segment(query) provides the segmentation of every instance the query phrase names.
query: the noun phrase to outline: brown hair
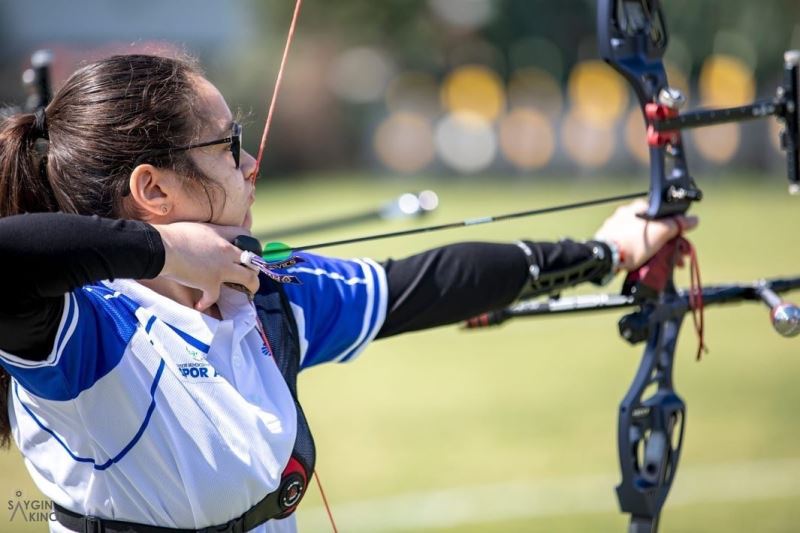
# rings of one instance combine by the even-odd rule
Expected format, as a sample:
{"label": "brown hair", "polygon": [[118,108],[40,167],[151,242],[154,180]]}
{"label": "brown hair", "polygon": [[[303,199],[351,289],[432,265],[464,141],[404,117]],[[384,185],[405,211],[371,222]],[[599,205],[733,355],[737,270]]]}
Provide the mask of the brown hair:
{"label": "brown hair", "polygon": [[[211,201],[209,189],[213,184],[194,165],[186,152],[164,153],[147,158],[147,152],[195,142],[205,115],[197,106],[196,79],[202,75],[192,60],[142,55],[112,56],[87,65],[74,73],[58,91],[46,109],[35,114],[20,114],[9,117],[0,124],[0,217],[30,212],[47,212],[56,211],[116,218],[137,218],[137,213],[127,212],[123,200],[127,190],[129,177],[136,161],[174,170],[186,180],[187,185],[201,187]],[[7,447],[10,441],[8,410],[9,375],[0,367],[0,447]]]}

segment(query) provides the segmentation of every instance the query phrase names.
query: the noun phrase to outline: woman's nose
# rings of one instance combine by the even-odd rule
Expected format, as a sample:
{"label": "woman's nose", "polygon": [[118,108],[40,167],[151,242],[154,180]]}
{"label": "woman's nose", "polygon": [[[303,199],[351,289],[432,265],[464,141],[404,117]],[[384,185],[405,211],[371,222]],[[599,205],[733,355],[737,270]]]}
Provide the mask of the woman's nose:
{"label": "woman's nose", "polygon": [[249,181],[255,182],[258,176],[256,174],[256,162],[255,158],[250,155],[247,151],[243,150],[242,149],[240,159],[240,166],[243,174],[246,180]]}

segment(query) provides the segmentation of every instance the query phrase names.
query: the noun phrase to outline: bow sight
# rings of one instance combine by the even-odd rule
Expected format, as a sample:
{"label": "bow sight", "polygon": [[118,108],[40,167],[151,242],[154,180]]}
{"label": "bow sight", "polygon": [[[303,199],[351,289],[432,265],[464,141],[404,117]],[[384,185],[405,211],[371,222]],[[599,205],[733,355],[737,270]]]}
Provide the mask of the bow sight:
{"label": "bow sight", "polygon": [[678,109],[685,100],[678,90],[672,89],[662,90],[657,103],[648,104],[645,110],[647,118],[652,122],[648,128],[648,141],[650,145],[663,146],[670,145],[679,130],[739,121],[743,121],[774,116],[785,125],[780,133],[781,147],[786,153],[790,194],[800,194],[800,176],[798,166],[798,90],[798,69],[800,65],[800,51],[792,50],[784,53],[784,82],[777,90],[774,98],[755,102],[748,105],[718,109],[705,109],[679,114]]}
{"label": "bow sight", "polygon": [[651,158],[651,198],[647,216],[653,218],[686,211],[691,201],[700,200],[703,196],[688,173],[680,130],[685,129],[775,116],[785,125],[781,134],[781,147],[786,152],[789,189],[792,194],[800,193],[800,164],[798,160],[798,95],[798,67],[800,63],[800,51],[789,51],[784,54],[784,80],[774,98],[736,107],[719,109],[707,109],[679,113],[686,100],[679,91],[669,86],[663,60],[668,43],[668,33],[658,0],[598,0],[598,27],[599,49],[602,57],[631,83],[641,105],[647,126],[647,137]]}

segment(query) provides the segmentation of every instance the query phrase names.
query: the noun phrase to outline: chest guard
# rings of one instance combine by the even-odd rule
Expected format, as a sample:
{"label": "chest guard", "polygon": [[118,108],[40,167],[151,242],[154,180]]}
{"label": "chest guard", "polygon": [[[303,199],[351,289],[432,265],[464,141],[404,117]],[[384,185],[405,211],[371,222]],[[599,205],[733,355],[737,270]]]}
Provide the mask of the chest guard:
{"label": "chest guard", "polygon": [[289,515],[295,510],[305,492],[314,469],[316,453],[313,438],[297,394],[297,379],[300,363],[300,350],[299,335],[289,301],[284,292],[281,284],[277,283],[261,274],[259,292],[253,297],[257,314],[273,352],[274,359],[294,399],[297,415],[297,433],[291,459],[284,472],[280,487],[276,492],[279,493],[278,502],[283,511],[276,517],[281,518]]}

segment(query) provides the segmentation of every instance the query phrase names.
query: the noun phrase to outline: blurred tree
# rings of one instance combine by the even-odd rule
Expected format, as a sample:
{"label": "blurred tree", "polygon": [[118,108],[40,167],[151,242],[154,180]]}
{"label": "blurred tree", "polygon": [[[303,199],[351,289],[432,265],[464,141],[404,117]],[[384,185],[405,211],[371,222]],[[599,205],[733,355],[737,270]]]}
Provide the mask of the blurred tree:
{"label": "blurred tree", "polygon": [[[780,66],[783,51],[791,45],[799,46],[800,34],[800,3],[795,0],[771,0],[764,2],[745,0],[663,0],[662,4],[671,34],[685,42],[695,60],[695,67],[720,44],[716,36],[722,31],[740,35],[749,42],[755,54],[756,75],[773,76]],[[428,65],[433,55],[463,30],[443,28],[433,15],[426,0],[338,0],[334,2],[307,3],[302,14],[302,28],[312,33],[334,34],[343,45],[370,44],[384,46],[413,66]],[[566,53],[567,65],[594,53],[595,17],[595,0],[491,0],[494,15],[490,23],[480,31],[484,38],[505,51],[517,40],[532,36],[545,37]],[[279,2],[254,2],[254,8],[277,19],[289,20],[294,2],[283,0]]]}
{"label": "blurred tree", "polygon": [[[317,2],[305,4],[301,16],[302,30],[317,35],[335,35],[337,41],[346,46],[366,44],[377,45],[396,52],[406,60],[412,63],[427,63],[438,41],[435,21],[431,20],[426,0],[345,0],[333,2]],[[282,0],[278,2],[253,2],[254,8],[274,18],[289,21],[295,3],[289,0]]]}

